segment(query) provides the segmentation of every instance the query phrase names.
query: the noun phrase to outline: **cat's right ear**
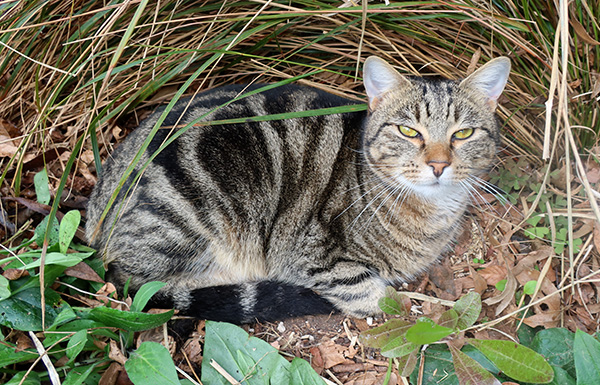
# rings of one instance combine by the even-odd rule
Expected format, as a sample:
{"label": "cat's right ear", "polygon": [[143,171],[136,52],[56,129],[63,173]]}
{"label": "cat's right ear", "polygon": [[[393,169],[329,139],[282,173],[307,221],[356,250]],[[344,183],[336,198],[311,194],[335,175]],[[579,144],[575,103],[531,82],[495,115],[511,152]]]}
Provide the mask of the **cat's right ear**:
{"label": "cat's right ear", "polygon": [[364,84],[369,101],[369,109],[373,110],[384,95],[391,90],[399,88],[410,84],[409,80],[399,73],[389,64],[381,58],[374,56],[370,56],[365,61],[363,69],[363,78]]}

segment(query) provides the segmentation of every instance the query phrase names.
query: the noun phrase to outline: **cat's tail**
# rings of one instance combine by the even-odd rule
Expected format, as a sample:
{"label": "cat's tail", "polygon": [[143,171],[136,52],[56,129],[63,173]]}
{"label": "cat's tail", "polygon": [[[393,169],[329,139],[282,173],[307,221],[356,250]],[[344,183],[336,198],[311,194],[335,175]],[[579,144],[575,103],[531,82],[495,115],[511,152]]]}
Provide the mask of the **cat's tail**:
{"label": "cat's tail", "polygon": [[[174,293],[168,303],[180,310],[182,314],[197,318],[218,321],[223,321],[237,324],[250,323],[260,321],[274,321],[292,317],[316,314],[327,314],[335,311],[333,304],[311,289],[276,281],[260,281],[247,283],[225,285],[194,289],[188,293]],[[159,295],[155,304],[165,305],[165,298]]]}

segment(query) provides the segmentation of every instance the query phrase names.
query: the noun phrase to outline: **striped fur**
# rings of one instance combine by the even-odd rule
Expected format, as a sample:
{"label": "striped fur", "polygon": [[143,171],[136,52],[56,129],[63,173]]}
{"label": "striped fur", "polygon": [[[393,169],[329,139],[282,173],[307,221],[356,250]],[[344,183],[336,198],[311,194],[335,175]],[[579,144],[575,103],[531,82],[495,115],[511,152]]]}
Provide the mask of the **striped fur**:
{"label": "striped fur", "polygon": [[[194,127],[178,138],[150,162],[138,183],[130,189],[133,179],[128,179],[104,222],[98,221],[119,181],[162,111],[157,111],[124,141],[104,166],[103,174],[88,203],[87,235],[108,265],[110,280],[122,286],[130,276],[133,290],[154,279],[168,283],[155,300],[197,317],[241,323],[338,310],[360,317],[378,313],[377,302],[388,284],[410,280],[434,262],[456,234],[477,177],[491,165],[499,139],[499,130],[494,113],[497,90],[489,91],[508,76],[507,59],[496,59],[463,81],[404,78],[380,59],[369,57],[364,71],[370,111],[277,121]],[[354,102],[311,88],[284,86],[242,99],[210,114],[205,120],[230,119],[346,105]],[[234,86],[208,91],[190,100],[179,101],[162,126],[183,125],[235,97],[243,88]],[[172,131],[161,128],[135,167],[134,176]],[[460,141],[451,135],[463,128],[474,128],[472,136]],[[400,133],[399,126],[411,126],[420,136],[411,138]],[[437,166],[442,175],[433,175]]]}

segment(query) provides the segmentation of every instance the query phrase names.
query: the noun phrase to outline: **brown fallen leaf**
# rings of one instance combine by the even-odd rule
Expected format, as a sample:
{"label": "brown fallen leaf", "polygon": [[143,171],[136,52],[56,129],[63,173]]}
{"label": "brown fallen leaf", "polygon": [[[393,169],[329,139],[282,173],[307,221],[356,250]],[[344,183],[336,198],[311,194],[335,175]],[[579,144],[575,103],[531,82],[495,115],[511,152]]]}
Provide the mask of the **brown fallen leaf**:
{"label": "brown fallen leaf", "polygon": [[2,274],[5,278],[12,281],[12,280],[16,280],[24,276],[30,275],[29,274],[28,270],[10,268],[12,269],[6,269]]}
{"label": "brown fallen leaf", "polygon": [[507,271],[506,267],[501,266],[497,265],[492,265],[482,269],[478,271],[478,274],[486,281],[487,285],[491,286],[495,286],[500,280],[506,279]]}
{"label": "brown fallen leaf", "polygon": [[200,366],[202,362],[202,346],[200,340],[200,336],[195,332],[192,337],[186,341],[183,347],[183,350],[191,363],[195,364],[198,366]]}
{"label": "brown fallen leaf", "polygon": [[590,45],[599,45],[600,43],[596,40],[587,32],[585,27],[576,19],[574,18],[570,18],[568,22],[572,25],[573,29],[578,37],[584,42]]}
{"label": "brown fallen leaf", "polygon": [[474,288],[475,291],[481,295],[487,288],[487,283],[485,279],[471,266],[469,264],[469,271],[473,280]]}
{"label": "brown fallen leaf", "polygon": [[310,361],[311,365],[316,372],[320,375],[323,372],[324,368],[324,362],[320,351],[318,347],[314,346],[309,350],[312,357]]}
{"label": "brown fallen leaf", "polygon": [[495,314],[496,316],[498,315],[511,304],[514,304],[516,290],[518,286],[517,280],[510,270],[511,269],[507,269],[507,282],[504,291],[500,295],[486,299],[483,302],[488,305],[498,304]]}
{"label": "brown fallen leaf", "polygon": [[121,364],[122,365],[124,365],[127,360],[127,359],[120,349],[117,344],[115,340],[110,340],[109,358]]}
{"label": "brown fallen leaf", "polygon": [[117,381],[119,374],[123,369],[123,366],[116,362],[112,362],[109,367],[105,370],[100,379],[97,385],[115,385]]}
{"label": "brown fallen leaf", "polygon": [[322,358],[323,362],[323,366],[326,370],[336,365],[341,364],[346,362],[346,357],[344,353],[346,349],[344,346],[336,344],[333,340],[327,340],[318,345],[318,349]]}
{"label": "brown fallen leaf", "polygon": [[24,350],[29,349],[35,348],[35,346],[32,341],[30,337],[24,333],[20,331],[15,331],[17,334],[16,347],[15,352],[20,352]]}
{"label": "brown fallen leaf", "polygon": [[5,120],[0,118],[0,158],[5,157],[13,157],[16,153],[18,149],[18,142],[12,138],[7,129],[6,125],[10,124]]}
{"label": "brown fallen leaf", "polygon": [[103,283],[105,282],[89,265],[84,262],[80,262],[74,266],[68,268],[64,270],[65,275],[73,277],[82,279],[88,281]]}

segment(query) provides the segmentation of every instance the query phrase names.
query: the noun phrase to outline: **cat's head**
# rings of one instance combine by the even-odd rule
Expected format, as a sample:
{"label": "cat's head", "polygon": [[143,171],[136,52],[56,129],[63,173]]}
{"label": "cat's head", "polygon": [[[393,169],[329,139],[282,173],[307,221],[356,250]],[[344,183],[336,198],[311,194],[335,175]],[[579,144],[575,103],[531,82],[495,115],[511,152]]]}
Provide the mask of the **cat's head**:
{"label": "cat's head", "polygon": [[397,72],[393,67],[378,57],[369,57],[364,64],[364,82],[368,97],[370,114],[363,136],[363,149],[366,162],[379,177],[390,186],[396,188],[409,189],[426,197],[432,198],[476,184],[476,177],[491,166],[499,143],[499,129],[495,112],[497,101],[506,84],[510,70],[509,58],[500,57],[490,61],[462,81],[406,77]]}

